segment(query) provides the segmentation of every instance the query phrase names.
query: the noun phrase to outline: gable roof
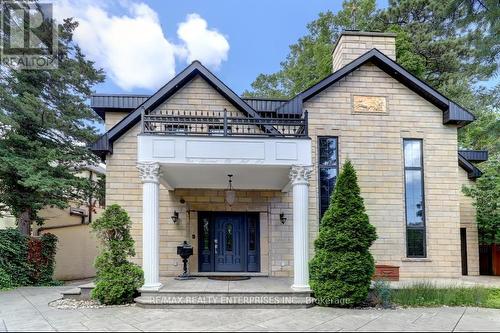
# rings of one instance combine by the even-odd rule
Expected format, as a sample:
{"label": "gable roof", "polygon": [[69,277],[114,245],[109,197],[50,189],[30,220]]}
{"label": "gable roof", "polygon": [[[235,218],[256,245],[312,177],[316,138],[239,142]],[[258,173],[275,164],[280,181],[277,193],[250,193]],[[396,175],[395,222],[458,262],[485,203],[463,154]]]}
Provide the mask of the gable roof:
{"label": "gable roof", "polygon": [[283,113],[295,113],[302,112],[303,103],[362,66],[369,62],[374,64],[391,76],[439,108],[443,111],[443,124],[455,124],[463,126],[475,120],[475,116],[470,112],[444,96],[436,90],[406,70],[401,66],[378,50],[374,48],[314,85],[302,92],[280,107],[277,111]]}
{"label": "gable roof", "polygon": [[324,79],[289,100],[277,100],[260,98],[256,99],[242,99],[198,61],[194,61],[180,73],[167,83],[154,94],[150,96],[142,95],[94,95],[91,101],[91,105],[98,113],[106,108],[119,109],[116,111],[129,111],[130,113],[126,116],[95,142],[91,148],[95,153],[102,157],[112,151],[112,143],[141,120],[141,112],[153,109],[170,97],[197,75],[201,76],[216,90],[239,110],[250,117],[260,118],[259,112],[268,111],[289,115],[303,115],[303,103],[310,99],[362,66],[367,63],[373,63],[394,78],[436,106],[443,111],[443,124],[463,126],[475,120],[475,116],[469,111],[455,103],[421,80],[416,77],[377,49],[372,49]]}
{"label": "gable roof", "polygon": [[[250,106],[198,61],[193,61],[192,63],[152,95],[146,98],[141,102],[136,99],[135,102],[139,104],[126,116],[111,128],[94,143],[90,149],[103,158],[107,152],[111,152],[113,142],[139,122],[141,118],[142,113],[155,108],[174,94],[195,77],[199,75],[234,106],[248,116],[255,118],[260,118],[260,115]],[[117,99],[116,104],[124,103]]]}

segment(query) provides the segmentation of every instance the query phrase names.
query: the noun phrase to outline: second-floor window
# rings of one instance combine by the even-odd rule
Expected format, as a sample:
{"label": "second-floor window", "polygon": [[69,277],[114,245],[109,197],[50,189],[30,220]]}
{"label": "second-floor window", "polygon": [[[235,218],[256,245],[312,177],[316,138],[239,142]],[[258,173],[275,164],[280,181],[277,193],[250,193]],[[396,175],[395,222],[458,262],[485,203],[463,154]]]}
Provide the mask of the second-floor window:
{"label": "second-floor window", "polygon": [[319,207],[320,211],[320,220],[329,206],[330,197],[333,191],[338,173],[338,137],[318,137],[318,156],[319,154],[318,164],[319,195],[320,199]]}

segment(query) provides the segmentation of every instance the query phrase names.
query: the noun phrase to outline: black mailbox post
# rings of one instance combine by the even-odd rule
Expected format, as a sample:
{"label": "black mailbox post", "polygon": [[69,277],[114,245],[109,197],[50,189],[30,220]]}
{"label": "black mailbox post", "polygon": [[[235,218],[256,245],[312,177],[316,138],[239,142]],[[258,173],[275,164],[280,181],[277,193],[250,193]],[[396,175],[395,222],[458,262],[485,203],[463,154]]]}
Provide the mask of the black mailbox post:
{"label": "black mailbox post", "polygon": [[177,246],[177,254],[182,258],[183,264],[183,273],[177,277],[175,278],[178,280],[185,280],[194,279],[193,277],[189,276],[187,267],[188,259],[192,254],[193,256],[193,247],[186,242],[185,240],[182,245]]}

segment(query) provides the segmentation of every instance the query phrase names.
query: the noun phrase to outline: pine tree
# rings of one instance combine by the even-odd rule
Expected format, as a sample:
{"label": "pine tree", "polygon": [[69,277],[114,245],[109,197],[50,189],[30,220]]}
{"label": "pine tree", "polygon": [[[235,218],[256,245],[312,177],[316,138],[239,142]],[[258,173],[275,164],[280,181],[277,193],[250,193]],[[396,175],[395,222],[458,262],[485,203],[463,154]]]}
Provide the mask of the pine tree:
{"label": "pine tree", "polygon": [[[97,138],[97,130],[94,123],[100,120],[85,102],[92,92],[91,87],[105,79],[102,70],[95,69],[92,61],[87,60],[73,40],[73,32],[78,24],[68,18],[62,24],[58,24],[58,67],[54,69],[35,70],[22,69],[0,63],[0,212],[8,211],[17,218],[18,227],[23,234],[29,234],[32,222],[43,223],[38,213],[42,209],[47,206],[66,208],[69,201],[84,201],[92,191],[93,185],[89,180],[76,176],[82,166],[97,162],[86,146]],[[0,26],[0,39],[5,36]],[[46,26],[54,24],[49,18]]]}
{"label": "pine tree", "polygon": [[375,227],[370,224],[365,210],[363,198],[361,197],[355,169],[350,161],[346,161],[338,178],[334,192],[330,200],[330,204],[321,221],[319,236],[315,242],[315,255],[310,264],[310,284],[319,305],[333,305],[350,306],[358,304],[366,300],[374,270],[374,260],[368,249],[376,239]]}

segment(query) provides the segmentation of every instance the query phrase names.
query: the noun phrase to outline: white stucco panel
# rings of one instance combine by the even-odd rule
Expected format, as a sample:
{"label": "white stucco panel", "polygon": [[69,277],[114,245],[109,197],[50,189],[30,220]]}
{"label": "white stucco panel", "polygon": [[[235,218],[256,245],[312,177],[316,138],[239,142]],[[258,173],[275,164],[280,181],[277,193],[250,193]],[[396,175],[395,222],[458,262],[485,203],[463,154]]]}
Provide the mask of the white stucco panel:
{"label": "white stucco panel", "polygon": [[311,165],[311,141],[307,139],[261,138],[202,137],[182,136],[172,136],[164,137],[152,135],[138,135],[138,161],[154,161],[167,164],[190,164],[257,165]]}

